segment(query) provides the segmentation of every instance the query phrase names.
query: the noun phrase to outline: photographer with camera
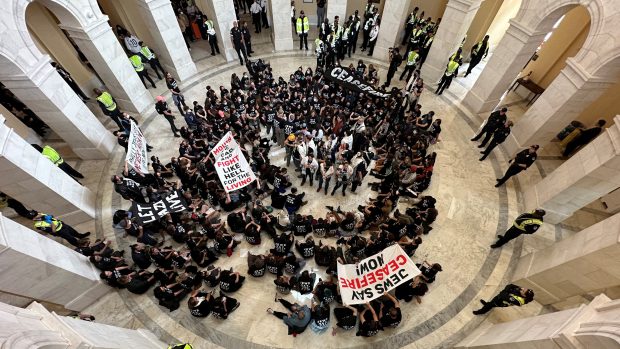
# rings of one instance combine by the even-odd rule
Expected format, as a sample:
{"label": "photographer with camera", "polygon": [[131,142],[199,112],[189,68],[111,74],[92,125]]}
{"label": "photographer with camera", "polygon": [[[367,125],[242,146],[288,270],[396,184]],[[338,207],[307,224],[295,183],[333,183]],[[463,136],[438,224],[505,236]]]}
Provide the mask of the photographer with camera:
{"label": "photographer with camera", "polygon": [[399,48],[389,48],[389,61],[390,63],[387,74],[387,79],[384,85],[384,87],[389,87],[391,82],[391,80],[394,76],[398,68],[401,64],[403,60],[403,59],[399,52]]}

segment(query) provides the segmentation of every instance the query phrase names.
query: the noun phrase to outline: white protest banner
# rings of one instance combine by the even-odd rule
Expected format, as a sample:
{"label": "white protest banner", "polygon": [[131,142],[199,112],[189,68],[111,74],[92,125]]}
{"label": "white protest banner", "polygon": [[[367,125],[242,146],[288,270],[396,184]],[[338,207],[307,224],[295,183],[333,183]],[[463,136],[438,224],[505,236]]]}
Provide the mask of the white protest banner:
{"label": "white protest banner", "polygon": [[233,137],[231,132],[228,132],[215,146],[211,152],[215,160],[214,163],[219,178],[226,192],[229,192],[243,188],[253,182],[256,178],[247,161],[243,155],[241,150],[238,144]]}
{"label": "white protest banner", "polygon": [[131,120],[131,130],[128,142],[128,147],[126,156],[126,160],[131,167],[134,168],[137,172],[145,174],[149,172],[148,170],[147,147],[147,143],[142,133],[137,125]]}
{"label": "white protest banner", "polygon": [[338,263],[337,268],[341,296],[344,304],[348,305],[361,304],[365,303],[380,297],[386,292],[412,279],[421,273],[420,271],[398,244],[395,244],[388,247],[376,254],[363,260],[356,264],[344,264]]}

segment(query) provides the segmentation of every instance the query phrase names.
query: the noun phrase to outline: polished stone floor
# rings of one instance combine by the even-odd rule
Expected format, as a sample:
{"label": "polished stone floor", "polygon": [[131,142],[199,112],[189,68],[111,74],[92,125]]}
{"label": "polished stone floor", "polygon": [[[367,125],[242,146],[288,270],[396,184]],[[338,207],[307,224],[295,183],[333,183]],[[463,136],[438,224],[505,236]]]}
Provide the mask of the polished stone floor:
{"label": "polished stone floor", "polygon": [[[309,348],[449,348],[483,321],[498,322],[546,311],[534,303],[520,309],[504,309],[492,312],[488,317],[474,317],[470,312],[479,306],[478,299],[490,297],[508,281],[516,258],[535,249],[542,248],[572,231],[558,226],[546,225],[535,235],[509,243],[501,251],[488,248],[498,233],[502,233],[521,210],[518,193],[520,187],[536,182],[555,167],[533,167],[500,189],[493,188],[494,178],[499,177],[507,167],[507,157],[497,148],[487,161],[480,163],[478,149],[469,140],[482,121],[480,117],[469,113],[459,106],[469,81],[455,84],[440,98],[427,89],[420,98],[424,113],[432,109],[443,122],[440,141],[431,148],[438,153],[433,182],[425,194],[436,196],[439,217],[414,258],[416,262],[424,260],[441,263],[444,269],[421,304],[403,303],[403,321],[397,329],[386,331],[371,339],[356,337],[353,332],[341,332],[332,337],[329,332],[318,336],[309,330],[295,338],[287,335],[285,325],[264,311],[269,307],[279,307],[273,300],[275,292],[272,276],[247,280],[243,287],[233,295],[242,305],[226,320],[193,318],[189,313],[185,304],[172,313],[159,306],[150,292],[139,297],[124,291],[110,293],[85,311],[96,316],[98,322],[133,328],[148,328],[166,342],[191,342],[198,348],[290,348],[294,347]],[[109,161],[73,162],[86,176],[85,185],[98,193],[97,222],[84,225],[81,230],[96,231],[97,236],[113,240],[116,245],[125,249],[133,242],[111,227],[112,212],[130,206],[113,191],[109,176],[120,172],[124,157],[123,150],[119,146]],[[191,51],[200,72],[196,76],[180,84],[188,102],[195,100],[202,104],[206,85],[229,85],[231,74],[245,71],[237,62],[226,63],[223,57],[205,54],[204,43],[196,43]],[[300,66],[314,66],[315,58],[310,52],[300,51],[273,53],[268,36],[263,34],[255,47],[256,55],[270,61],[276,75],[286,76]],[[155,147],[154,153],[162,159],[177,155],[178,139],[173,138],[166,121],[154,113],[138,116],[149,143]],[[307,185],[299,189],[306,191],[309,203],[301,212],[322,215],[326,212],[325,205],[341,205],[343,209],[353,210],[374,194],[364,185],[357,194],[323,196]],[[268,239],[264,239],[263,246],[251,247],[244,242],[231,258],[221,258],[216,265],[246,272],[246,252],[258,253],[272,247]],[[380,77],[385,78],[385,63],[357,54],[352,60],[364,59],[380,67]],[[283,165],[283,152],[275,146],[271,157],[274,164]],[[155,96],[159,94],[171,99],[163,83],[150,92]],[[285,298],[309,304],[309,299],[292,295]],[[324,271],[310,262],[307,267],[322,275]],[[102,116],[102,121],[111,129],[113,124]],[[517,96],[514,100],[515,110],[520,110]],[[183,118],[177,118],[177,126],[183,125]]]}

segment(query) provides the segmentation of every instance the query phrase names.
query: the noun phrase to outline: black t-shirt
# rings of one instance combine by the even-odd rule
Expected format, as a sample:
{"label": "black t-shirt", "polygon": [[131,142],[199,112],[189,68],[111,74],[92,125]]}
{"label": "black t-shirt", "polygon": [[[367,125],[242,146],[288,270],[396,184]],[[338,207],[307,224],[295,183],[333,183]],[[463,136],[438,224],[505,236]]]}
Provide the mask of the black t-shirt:
{"label": "black t-shirt", "polygon": [[165,111],[169,111],[170,110],[166,101],[160,101],[155,104],[155,108],[158,114],[163,115]]}
{"label": "black t-shirt", "polygon": [[370,320],[366,320],[363,324],[360,324],[358,331],[356,334],[356,336],[370,337],[374,336],[379,333],[378,324],[374,321]]}
{"label": "black t-shirt", "polygon": [[240,28],[235,28],[234,26],[231,30],[230,34],[234,44],[236,45],[234,46],[238,46],[241,44],[242,38],[242,32]]}
{"label": "black t-shirt", "polygon": [[168,88],[168,89],[172,90],[177,93],[180,93],[180,90],[177,83],[175,79],[171,78],[173,79],[166,79],[166,84]]}
{"label": "black t-shirt", "polygon": [[392,318],[389,312],[389,309],[386,309],[381,319],[380,320],[381,324],[384,328],[393,327],[397,327],[400,323],[402,320],[402,316],[400,308],[396,308],[397,312],[397,316],[394,318]]}
{"label": "black t-shirt", "polygon": [[190,308],[190,314],[196,317],[205,317],[209,315],[211,311],[211,305],[209,301],[205,300],[203,300],[203,301],[196,306],[197,307]]}

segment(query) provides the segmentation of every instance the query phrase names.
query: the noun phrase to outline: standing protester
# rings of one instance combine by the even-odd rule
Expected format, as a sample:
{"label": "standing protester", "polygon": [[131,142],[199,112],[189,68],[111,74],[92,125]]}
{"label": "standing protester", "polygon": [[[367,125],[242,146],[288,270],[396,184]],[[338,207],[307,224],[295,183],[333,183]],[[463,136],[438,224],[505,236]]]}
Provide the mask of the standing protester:
{"label": "standing protester", "polygon": [[231,41],[238,55],[240,61],[240,65],[244,65],[243,56],[247,61],[247,55],[245,47],[245,42],[244,42],[242,30],[238,26],[238,22],[233,20],[233,27],[230,32]]}
{"label": "standing protester", "polygon": [[72,227],[51,215],[40,213],[35,217],[33,218],[34,224],[34,228],[41,232],[55,236],[61,237],[75,247],[80,247],[80,240],[90,235],[90,231],[82,234],[78,232]]}
{"label": "standing protester", "polygon": [[157,101],[155,105],[155,108],[158,114],[163,115],[169,123],[172,131],[175,137],[180,137],[178,130],[174,122],[175,118],[163,96],[157,96],[156,99]]}
{"label": "standing protester", "polygon": [[267,0],[260,0],[261,12],[261,17],[263,28],[268,29],[270,28],[268,21],[267,14]]}
{"label": "standing protester", "polygon": [[385,87],[389,87],[391,83],[391,80],[395,74],[398,68],[401,64],[403,59],[399,52],[399,48],[394,48],[390,50],[389,55],[389,59],[390,63],[387,74],[387,78],[385,83],[384,85]]}
{"label": "standing protester", "polygon": [[[148,62],[151,67],[156,74],[160,81],[162,77],[166,75],[164,70],[154,52],[142,41],[139,42],[140,46],[141,46],[140,53],[144,61]],[[160,77],[159,71],[161,71],[161,75]]]}
{"label": "standing protester", "polygon": [[214,28],[214,24],[212,20],[208,19],[205,15],[205,24],[207,28],[207,31],[208,39],[210,46],[211,50],[211,54],[213,57],[216,53],[220,55],[219,45],[218,47],[216,32]]}
{"label": "standing protester", "polygon": [[407,59],[405,68],[399,78],[399,80],[403,80],[406,74],[406,81],[410,81],[411,75],[416,69],[417,65],[419,61],[419,57],[418,49],[416,48],[408,53],[407,55]]}
{"label": "standing protester", "polygon": [[307,17],[305,15],[304,10],[300,11],[300,15],[297,19],[296,24],[296,31],[300,39],[300,50],[302,50],[302,47],[305,46],[305,49],[308,50],[307,37],[308,37],[309,25],[309,21]]}
{"label": "standing protester", "polygon": [[48,145],[46,145],[42,148],[36,144],[31,145],[36,149],[45,157],[64,172],[79,183],[76,178],[82,179],[84,176],[67,163],[64,160],[55,149]]}
{"label": "standing protester", "polygon": [[73,79],[69,73],[58,64],[55,62],[51,62],[51,64],[56,70],[63,79],[72,89],[76,94],[78,94],[83,101],[88,101],[90,98],[84,94],[84,93]]}
{"label": "standing protester", "polygon": [[445,89],[449,88],[452,80],[458,73],[458,68],[460,67],[461,61],[450,60],[448,64],[445,72],[441,79],[435,94],[441,95]]}
{"label": "standing protester", "polygon": [[499,248],[511,240],[514,239],[523,234],[532,234],[536,232],[543,223],[543,218],[546,213],[544,209],[536,209],[529,213],[524,213],[518,216],[512,226],[506,231],[504,235],[498,235],[498,240],[489,247],[493,248]]}
{"label": "standing protester", "polygon": [[121,114],[119,110],[115,100],[109,92],[105,91],[95,88],[93,91],[97,97],[96,98],[99,105],[104,114],[110,117],[118,126],[119,130],[123,130],[123,126],[121,122]]}
{"label": "standing protester", "polygon": [[166,80],[166,84],[172,95],[173,102],[177,107],[182,116],[184,114],[182,106],[187,108],[184,97],[180,90],[176,81],[169,72],[165,74]]}
{"label": "standing protester", "polygon": [[[370,31],[368,37],[368,43],[369,49],[368,56],[372,56],[373,54],[379,31],[379,27],[378,23],[374,23],[371,30]],[[361,50],[364,51],[364,49]]]}
{"label": "standing protester", "polygon": [[[490,142],[488,146],[485,150],[480,152],[483,156],[478,161],[483,161],[491,152],[496,146],[504,142],[510,134],[511,128],[513,125],[512,121],[506,121],[503,125],[496,129],[493,133],[493,137]],[[485,145],[481,145],[478,147],[482,147]]]}
{"label": "standing protester", "polygon": [[467,77],[479,62],[488,55],[489,45],[488,41],[490,36],[486,34],[482,41],[481,41],[472,47],[469,66],[464,76]]}
{"label": "standing protester", "polygon": [[252,15],[252,20],[255,26],[255,33],[260,33],[262,29],[261,24],[261,15],[262,9],[260,4],[260,0],[255,0],[255,2],[251,5],[250,10],[250,11]]}
{"label": "standing protester", "polygon": [[514,158],[510,160],[511,164],[502,178],[496,179],[497,183],[494,187],[498,187],[502,185],[511,177],[527,169],[534,163],[537,158],[537,153],[535,152],[539,149],[539,145],[532,145],[527,149],[520,151]]}
{"label": "standing protester", "polygon": [[523,288],[513,284],[509,284],[497,295],[489,302],[479,299],[483,306],[481,309],[473,311],[473,315],[479,315],[487,313],[495,307],[521,306],[530,303],[534,298],[534,292],[530,289]]}
{"label": "standing protester", "polygon": [[324,21],[326,8],[325,8],[327,1],[328,0],[317,0],[317,27],[321,25]]}
{"label": "standing protester", "polygon": [[488,141],[496,130],[504,124],[507,120],[507,115],[506,115],[508,108],[504,107],[499,110],[492,112],[484,125],[480,131],[471,141],[476,141],[481,138],[484,133],[485,137],[481,145],[479,148],[483,147]]}
{"label": "standing protester", "polygon": [[251,33],[248,27],[248,22],[244,21],[243,20],[241,29],[244,45],[245,43],[245,52],[247,56],[247,57],[251,57],[251,54],[255,52],[252,50],[251,41]]}
{"label": "standing protester", "polygon": [[142,61],[141,57],[139,54],[135,54],[131,56],[130,55],[129,59],[136,73],[137,73],[145,87],[147,87],[146,84],[145,80],[146,80],[151,83],[152,87],[156,89],[156,86],[154,82],[150,76],[149,77],[148,71],[144,65]]}

